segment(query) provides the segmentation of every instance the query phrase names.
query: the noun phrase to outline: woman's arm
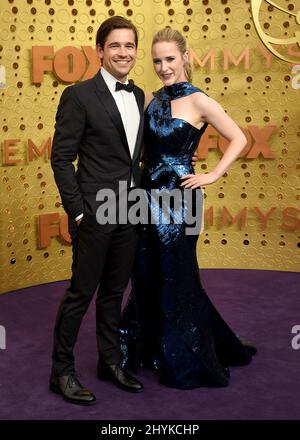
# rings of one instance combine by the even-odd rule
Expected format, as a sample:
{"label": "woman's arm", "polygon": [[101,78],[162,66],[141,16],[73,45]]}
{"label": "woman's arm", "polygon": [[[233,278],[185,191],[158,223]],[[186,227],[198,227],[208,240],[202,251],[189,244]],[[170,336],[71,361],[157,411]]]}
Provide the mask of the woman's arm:
{"label": "woman's arm", "polygon": [[203,94],[198,95],[195,101],[197,111],[199,111],[201,115],[201,119],[214,127],[218,131],[220,135],[225,137],[229,142],[228,147],[223,156],[215,168],[211,172],[204,174],[186,175],[181,178],[184,182],[180,185],[185,188],[195,188],[216,182],[229,168],[245,147],[247,142],[246,138],[243,133],[234,121],[229,117],[221,106],[217,102]]}

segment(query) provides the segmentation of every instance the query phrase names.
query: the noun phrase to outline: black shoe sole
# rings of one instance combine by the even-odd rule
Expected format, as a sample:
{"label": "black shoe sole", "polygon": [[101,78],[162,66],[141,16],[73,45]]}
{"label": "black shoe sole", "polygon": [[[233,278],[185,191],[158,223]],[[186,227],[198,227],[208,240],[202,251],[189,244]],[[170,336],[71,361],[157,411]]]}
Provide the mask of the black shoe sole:
{"label": "black shoe sole", "polygon": [[257,351],[256,347],[250,346],[251,345],[246,345],[245,347],[249,353],[252,357],[256,355]]}
{"label": "black shoe sole", "polygon": [[124,391],[130,392],[133,393],[139,393],[144,391],[144,388],[137,389],[124,386],[116,381],[107,376],[103,375],[102,375],[98,373],[97,375],[98,379],[103,381],[110,382],[114,383],[117,387]]}
{"label": "black shoe sole", "polygon": [[85,406],[90,406],[96,404],[96,400],[92,401],[81,401],[70,398],[66,396],[61,392],[60,388],[55,385],[50,383],[49,386],[49,390],[56,394],[61,395],[65,401],[78,405]]}

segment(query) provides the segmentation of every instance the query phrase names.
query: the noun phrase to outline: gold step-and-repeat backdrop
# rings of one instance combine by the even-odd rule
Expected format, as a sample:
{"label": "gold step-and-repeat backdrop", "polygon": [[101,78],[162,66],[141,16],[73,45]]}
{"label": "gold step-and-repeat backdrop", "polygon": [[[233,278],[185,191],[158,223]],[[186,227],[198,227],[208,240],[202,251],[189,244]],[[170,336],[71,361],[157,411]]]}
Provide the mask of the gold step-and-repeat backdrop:
{"label": "gold step-and-repeat backdrop", "polygon": [[[49,160],[54,127],[55,114],[61,93],[67,85],[93,76],[99,67],[94,49],[96,31],[103,20],[116,14],[128,17],[138,28],[140,41],[136,65],[131,76],[145,91],[153,91],[161,86],[152,69],[150,46],[153,33],[167,25],[177,28],[187,37],[194,70],[194,83],[222,105],[245,132],[248,142],[246,148],[227,174],[217,183],[205,189],[205,229],[198,242],[199,265],[204,268],[240,268],[300,271],[300,185],[299,181],[300,163],[299,145],[300,137],[300,1],[278,0],[49,0],[1,0],[0,19],[0,91],[1,105],[0,216],[0,293],[36,284],[65,279],[70,276],[71,254],[66,219],[53,177]],[[227,148],[227,142],[212,129],[208,129],[200,144],[197,171],[204,172],[212,169]]]}

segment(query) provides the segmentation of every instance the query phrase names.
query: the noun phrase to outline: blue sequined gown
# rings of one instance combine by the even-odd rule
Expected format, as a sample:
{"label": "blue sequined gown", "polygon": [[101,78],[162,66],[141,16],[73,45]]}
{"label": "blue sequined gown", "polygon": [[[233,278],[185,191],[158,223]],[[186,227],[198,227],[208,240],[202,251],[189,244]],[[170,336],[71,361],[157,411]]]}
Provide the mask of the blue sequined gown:
{"label": "blue sequined gown", "polygon": [[184,203],[180,206],[170,206],[170,220],[182,218],[181,222],[164,223],[165,207],[153,201],[150,191],[172,190],[180,187],[180,176],[192,173],[191,158],[206,127],[206,123],[200,130],[181,118],[172,118],[170,101],[201,91],[186,81],[162,88],[156,92],[145,113],[144,141],[145,145],[145,173],[143,186],[146,191],[152,218],[152,224],[143,226],[132,282],[131,299],[124,313],[121,331],[122,348],[125,366],[135,368],[140,363],[154,365],[159,374],[160,381],[167,386],[183,389],[189,389],[202,386],[226,386],[229,381],[229,365],[247,365],[252,357],[221,317],[207,296],[201,284],[196,254],[196,247],[199,231],[199,225],[192,235],[186,233],[186,218],[187,210],[194,209],[198,219],[202,217],[202,194],[201,190],[188,190],[194,203]]}

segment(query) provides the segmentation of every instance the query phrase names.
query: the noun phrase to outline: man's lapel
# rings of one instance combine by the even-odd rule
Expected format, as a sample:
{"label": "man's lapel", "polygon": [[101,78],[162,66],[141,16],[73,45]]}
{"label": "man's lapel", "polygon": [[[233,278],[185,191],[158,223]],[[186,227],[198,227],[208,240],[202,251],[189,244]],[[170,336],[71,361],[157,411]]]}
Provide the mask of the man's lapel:
{"label": "man's lapel", "polygon": [[109,90],[100,72],[94,77],[96,85],[96,93],[111,119],[115,125],[120,135],[123,144],[127,150],[130,156],[130,152],[125,131],[119,111],[114,99]]}
{"label": "man's lapel", "polygon": [[140,147],[142,143],[143,130],[144,122],[144,96],[142,93],[138,93],[136,86],[133,91],[134,94],[136,99],[140,114],[140,122],[137,135],[135,147],[133,157],[133,161],[136,157],[136,156],[140,154]]}

